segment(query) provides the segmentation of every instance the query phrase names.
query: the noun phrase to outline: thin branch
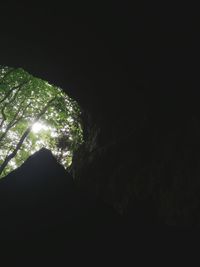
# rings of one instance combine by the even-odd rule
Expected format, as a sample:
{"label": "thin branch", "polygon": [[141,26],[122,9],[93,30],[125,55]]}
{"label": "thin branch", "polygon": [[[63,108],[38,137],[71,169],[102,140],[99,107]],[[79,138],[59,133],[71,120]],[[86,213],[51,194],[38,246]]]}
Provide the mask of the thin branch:
{"label": "thin branch", "polygon": [[[10,99],[9,103],[5,103],[4,106],[1,111],[3,118],[3,119],[0,124],[0,128],[2,128],[3,125],[7,118],[6,117],[5,112],[4,112],[7,105],[9,104],[9,105],[15,101],[17,96],[19,92],[23,87],[27,82],[28,84],[28,81],[24,82],[24,83],[19,85],[18,88],[18,89],[11,100]],[[8,92],[12,93],[14,89],[17,89],[17,87],[15,87],[11,89],[12,90]],[[9,96],[7,93],[7,97],[9,97],[10,93]],[[7,98],[3,97],[5,98],[4,100]]]}
{"label": "thin branch", "polygon": [[49,107],[56,98],[52,98],[47,104],[37,116],[33,122],[34,123],[27,128],[16,146],[16,147],[12,153],[6,157],[4,161],[0,167],[0,176],[12,158],[14,158],[22,146],[25,140],[31,131],[32,127],[32,125],[38,121],[46,112]]}
{"label": "thin branch", "polygon": [[25,117],[24,116],[24,115],[27,109],[31,104],[30,102],[27,106],[26,104],[26,106],[22,111],[22,113],[20,117],[17,117],[19,114],[21,110],[18,112],[17,116],[15,116],[15,120],[11,120],[13,121],[10,123],[10,128],[11,128],[15,125],[20,121],[23,119],[27,118]]}
{"label": "thin branch", "polygon": [[[0,136],[0,143],[3,139],[3,137],[4,139],[10,129],[18,122],[21,120],[22,116],[18,119],[17,118],[20,112],[24,102],[25,102],[26,99],[24,98],[21,102],[18,109],[13,118],[9,123],[6,128],[4,133]],[[4,122],[6,119],[5,112],[3,116],[4,118],[2,122]],[[25,112],[21,113],[24,114],[24,113]],[[5,105],[4,108],[6,105],[5,103]],[[27,106],[29,106],[28,104]],[[25,108],[26,110],[26,107]]]}
{"label": "thin branch", "polygon": [[15,69],[13,68],[9,70],[8,69],[8,73],[7,71],[4,76],[1,78],[1,82],[11,73],[15,71]]}
{"label": "thin branch", "polygon": [[0,129],[2,127],[7,118],[5,114],[5,112],[6,104],[2,107],[1,111],[2,117],[3,117],[0,125]]}
{"label": "thin branch", "polygon": [[18,89],[16,93],[16,94],[21,90],[23,86],[29,82],[30,81],[24,81],[24,82],[10,89],[4,97],[0,100],[0,104],[6,100],[14,90]]}

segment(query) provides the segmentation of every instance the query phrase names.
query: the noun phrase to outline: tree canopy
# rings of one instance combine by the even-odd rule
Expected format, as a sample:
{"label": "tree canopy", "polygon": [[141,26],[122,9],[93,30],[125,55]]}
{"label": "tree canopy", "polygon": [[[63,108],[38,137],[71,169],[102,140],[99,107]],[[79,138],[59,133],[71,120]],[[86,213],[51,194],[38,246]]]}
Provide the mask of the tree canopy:
{"label": "tree canopy", "polygon": [[72,100],[61,88],[50,84],[48,82],[33,76],[21,68],[0,67],[0,178],[6,175],[19,166],[31,155],[43,147],[50,149],[58,161],[66,168],[71,164],[73,153],[83,141],[82,134],[82,130],[80,118],[80,109],[76,101]]}

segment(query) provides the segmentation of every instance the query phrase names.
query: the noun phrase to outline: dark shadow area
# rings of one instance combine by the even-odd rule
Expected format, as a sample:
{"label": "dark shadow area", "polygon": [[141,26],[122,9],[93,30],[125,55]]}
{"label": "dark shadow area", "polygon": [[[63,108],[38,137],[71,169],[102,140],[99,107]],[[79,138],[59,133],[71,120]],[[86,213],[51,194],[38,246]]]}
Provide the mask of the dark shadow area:
{"label": "dark shadow area", "polygon": [[178,8],[173,17],[165,7],[159,13],[151,4],[133,8],[123,5],[89,6],[85,5],[65,8],[60,5],[40,7],[33,6],[27,14],[24,6],[16,17],[15,10],[8,15],[12,17],[12,22],[2,29],[1,37],[0,64],[23,68],[31,73],[63,88],[81,106],[85,140],[85,144],[75,153],[70,173],[66,173],[55,161],[47,150],[41,151],[31,158],[21,167],[0,182],[0,205],[2,233],[2,240],[28,240],[35,239],[55,247],[60,241],[94,238],[99,245],[102,239],[105,246],[110,240],[119,246],[128,245],[128,239],[132,241],[130,248],[137,247],[144,251],[144,244],[150,244],[147,250],[153,245],[151,241],[158,237],[164,244],[171,235],[178,236],[182,241],[187,232],[197,232],[200,222],[200,179],[200,157],[199,150],[200,146],[199,73],[199,45],[195,13],[190,18],[187,9],[182,19]]}
{"label": "dark shadow area", "polygon": [[103,235],[114,233],[114,226],[120,225],[120,216],[110,207],[99,200],[93,195],[82,192],[75,186],[71,175],[66,172],[63,167],[56,162],[50,151],[42,149],[31,157],[18,169],[0,181],[0,195],[1,229],[3,229],[1,236],[1,241],[15,241],[32,242],[40,240],[45,241],[47,246],[49,241],[54,242],[77,239],[88,238],[99,238]]}

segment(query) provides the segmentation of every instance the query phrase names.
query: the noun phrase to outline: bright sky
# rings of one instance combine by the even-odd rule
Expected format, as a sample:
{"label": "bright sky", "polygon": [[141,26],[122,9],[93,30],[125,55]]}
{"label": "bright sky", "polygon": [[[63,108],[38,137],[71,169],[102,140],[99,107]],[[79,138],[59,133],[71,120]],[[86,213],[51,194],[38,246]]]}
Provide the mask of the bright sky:
{"label": "bright sky", "polygon": [[38,133],[43,130],[48,130],[48,126],[47,126],[44,124],[40,122],[36,122],[34,125],[33,123],[32,130],[34,133]]}

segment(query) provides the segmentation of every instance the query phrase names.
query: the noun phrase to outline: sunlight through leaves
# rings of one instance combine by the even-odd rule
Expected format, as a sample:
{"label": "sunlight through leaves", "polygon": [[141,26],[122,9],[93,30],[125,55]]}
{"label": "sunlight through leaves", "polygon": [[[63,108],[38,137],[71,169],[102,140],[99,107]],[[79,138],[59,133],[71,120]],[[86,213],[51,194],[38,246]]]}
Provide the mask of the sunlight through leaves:
{"label": "sunlight through leaves", "polygon": [[28,157],[43,147],[50,149],[57,160],[66,168],[71,164],[74,151],[76,150],[83,141],[83,134],[80,116],[81,114],[80,109],[76,101],[67,96],[61,88],[50,84],[46,81],[35,77],[31,75],[21,68],[16,69],[8,67],[0,67],[0,177],[4,176],[21,165]]}

